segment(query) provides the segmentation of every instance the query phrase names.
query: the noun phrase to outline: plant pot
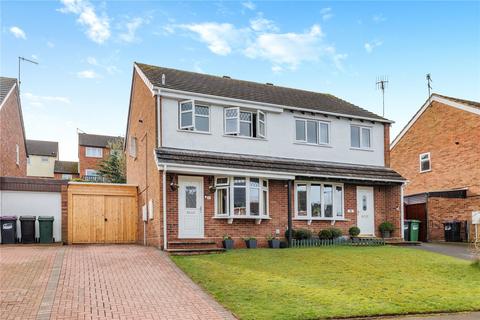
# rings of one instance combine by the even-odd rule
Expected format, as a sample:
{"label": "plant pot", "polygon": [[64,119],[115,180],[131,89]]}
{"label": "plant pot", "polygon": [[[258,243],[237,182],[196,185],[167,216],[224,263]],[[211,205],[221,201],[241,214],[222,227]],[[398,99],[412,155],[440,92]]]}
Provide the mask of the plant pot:
{"label": "plant pot", "polygon": [[223,240],[223,247],[227,250],[235,249],[234,248],[234,240],[232,239],[227,239]]}
{"label": "plant pot", "polygon": [[391,236],[391,232],[389,231],[383,231],[381,232],[382,234],[382,238],[390,238]]}
{"label": "plant pot", "polygon": [[282,248],[288,248],[288,245],[287,241],[281,241],[280,244],[280,248],[284,249]]}
{"label": "plant pot", "polygon": [[357,237],[351,237],[352,243],[359,243],[359,238]]}
{"label": "plant pot", "polygon": [[246,247],[250,249],[258,248],[257,247],[257,240],[245,240]]}
{"label": "plant pot", "polygon": [[269,248],[273,248],[276,249],[280,248],[280,240],[276,239],[271,239],[273,240],[268,240]]}

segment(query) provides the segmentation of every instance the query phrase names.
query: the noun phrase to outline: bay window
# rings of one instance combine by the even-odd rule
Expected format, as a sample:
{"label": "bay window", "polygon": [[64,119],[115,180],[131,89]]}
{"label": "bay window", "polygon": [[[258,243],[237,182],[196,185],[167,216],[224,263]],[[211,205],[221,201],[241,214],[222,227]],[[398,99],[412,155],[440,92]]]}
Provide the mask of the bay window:
{"label": "bay window", "polygon": [[318,220],[324,219],[329,220],[342,219],[344,218],[343,197],[343,184],[312,182],[295,182],[295,215],[297,219]]}
{"label": "bay window", "polygon": [[305,119],[296,119],[295,124],[296,142],[310,144],[326,145],[330,144],[330,123],[322,121]]}
{"label": "bay window", "polygon": [[192,100],[184,101],[179,103],[179,129],[184,130],[202,132],[209,132],[210,115],[210,111],[208,106],[198,104]]}
{"label": "bay window", "polygon": [[215,216],[219,217],[238,218],[255,218],[268,217],[268,180],[251,177],[217,177],[215,180]]}
{"label": "bay window", "polygon": [[241,109],[237,107],[231,108],[224,108],[224,118],[225,122],[224,127],[224,133],[227,135],[247,137],[258,138],[265,138],[266,134],[266,117],[265,113],[259,110],[255,111]]}

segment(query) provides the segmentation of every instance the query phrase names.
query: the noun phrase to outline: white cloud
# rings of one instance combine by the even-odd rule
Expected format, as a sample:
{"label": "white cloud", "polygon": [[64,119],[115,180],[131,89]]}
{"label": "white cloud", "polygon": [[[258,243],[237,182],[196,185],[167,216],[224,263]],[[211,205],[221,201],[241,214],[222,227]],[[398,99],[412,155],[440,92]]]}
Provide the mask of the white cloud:
{"label": "white cloud", "polygon": [[148,24],[150,20],[149,18],[135,17],[126,22],[125,24],[126,30],[125,32],[120,34],[119,36],[120,40],[125,42],[130,43],[137,41],[136,34],[137,29],[141,27],[142,25],[147,24]]}
{"label": "white cloud", "polygon": [[387,20],[382,14],[377,14],[372,17],[373,22],[378,23],[383,22]]}
{"label": "white cloud", "polygon": [[278,73],[279,73],[283,71],[283,68],[281,66],[275,65],[273,66],[272,66],[271,70],[273,71],[271,72]]}
{"label": "white cloud", "polygon": [[90,79],[98,78],[100,76],[93,70],[84,70],[76,73],[79,78]]}
{"label": "white cloud", "polygon": [[26,40],[26,33],[20,28],[16,26],[12,26],[9,30],[16,38],[18,38]]}
{"label": "white cloud", "polygon": [[56,45],[52,42],[50,41],[46,41],[48,42],[46,43],[49,48],[54,48],[55,46]]}
{"label": "white cloud", "polygon": [[373,40],[375,41],[367,42],[364,45],[364,47],[367,53],[372,53],[375,48],[381,46],[382,44],[382,42],[378,40]]}
{"label": "white cloud", "polygon": [[95,66],[99,65],[98,64],[97,60],[96,59],[96,58],[89,56],[86,60],[88,64]]}
{"label": "white cloud", "polygon": [[238,29],[230,23],[222,23],[208,22],[206,23],[192,24],[180,25],[179,27],[183,29],[188,30],[197,34],[202,42],[206,43],[209,49],[214,53],[220,55],[227,55],[231,53],[234,46],[245,38],[246,34],[246,30]]}
{"label": "white cloud", "polygon": [[39,107],[48,104],[62,103],[63,104],[70,104],[71,102],[69,98],[60,96],[43,96],[35,95],[29,92],[25,92],[27,93],[22,94],[28,104]]}
{"label": "white cloud", "polygon": [[243,1],[242,6],[250,10],[255,10],[256,6],[252,1],[246,1],[248,2],[244,2]]}
{"label": "white cloud", "polygon": [[31,55],[31,56],[33,60],[38,60],[38,56],[34,54]]}
{"label": "white cloud", "polygon": [[329,7],[325,8],[323,8],[320,12],[321,15],[323,20],[325,21],[331,19],[333,16],[332,9]]}
{"label": "white cloud", "polygon": [[253,30],[258,32],[269,31],[278,31],[277,27],[273,21],[265,18],[264,19],[262,15],[259,15],[259,16],[255,18],[250,20],[250,26]]}
{"label": "white cloud", "polygon": [[72,13],[78,15],[77,22],[86,27],[86,33],[88,38],[95,42],[100,44],[105,42],[111,36],[110,30],[109,17],[105,14],[101,15],[103,16],[98,16],[95,11],[95,7],[87,0],[60,0],[64,5],[64,7],[58,10],[63,13]]}

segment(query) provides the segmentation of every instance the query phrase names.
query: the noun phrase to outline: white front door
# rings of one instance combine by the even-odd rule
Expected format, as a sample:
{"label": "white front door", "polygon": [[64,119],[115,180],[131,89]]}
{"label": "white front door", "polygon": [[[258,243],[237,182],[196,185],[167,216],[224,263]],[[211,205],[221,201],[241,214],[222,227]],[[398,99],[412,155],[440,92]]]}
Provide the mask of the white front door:
{"label": "white front door", "polygon": [[179,176],[178,180],[179,184],[178,194],[179,206],[179,234],[179,238],[204,238],[204,223],[203,200],[203,177],[199,177]]}
{"label": "white front door", "polygon": [[374,194],[373,187],[357,187],[357,226],[360,230],[360,235],[364,235],[375,236],[374,210]]}

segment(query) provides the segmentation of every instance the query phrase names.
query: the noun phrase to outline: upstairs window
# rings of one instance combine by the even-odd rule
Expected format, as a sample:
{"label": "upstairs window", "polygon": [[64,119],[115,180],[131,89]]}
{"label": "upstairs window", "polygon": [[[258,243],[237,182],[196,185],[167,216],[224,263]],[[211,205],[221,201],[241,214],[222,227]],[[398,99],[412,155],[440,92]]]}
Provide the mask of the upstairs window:
{"label": "upstairs window", "polygon": [[42,156],[41,158],[41,162],[49,162],[49,157],[45,156]]}
{"label": "upstairs window", "polygon": [[209,132],[210,114],[210,110],[208,106],[196,104],[193,100],[186,101],[180,102],[179,107],[179,129],[184,130],[202,132]]}
{"label": "upstairs window", "polygon": [[330,123],[316,120],[300,119],[295,120],[296,141],[302,143],[313,144],[328,145],[330,142]]}
{"label": "upstairs window", "polygon": [[86,169],[85,171],[85,175],[88,176],[96,176],[94,177],[98,176],[98,171],[93,169]]}
{"label": "upstairs window", "polygon": [[430,153],[422,153],[424,154],[420,154],[419,158],[420,164],[420,172],[427,172],[431,170],[431,164]]}
{"label": "upstairs window", "polygon": [[351,148],[366,149],[371,149],[371,127],[366,127],[354,125],[352,125],[351,128]]}
{"label": "upstairs window", "polygon": [[232,108],[224,108],[224,114],[225,124],[224,126],[225,130],[225,134],[229,135],[238,136],[257,138],[265,138],[266,134],[266,116],[264,112],[260,111],[254,111],[244,110],[237,107]]}
{"label": "upstairs window", "polygon": [[103,157],[103,152],[102,148],[86,147],[85,153],[86,157],[90,157],[101,158]]}

